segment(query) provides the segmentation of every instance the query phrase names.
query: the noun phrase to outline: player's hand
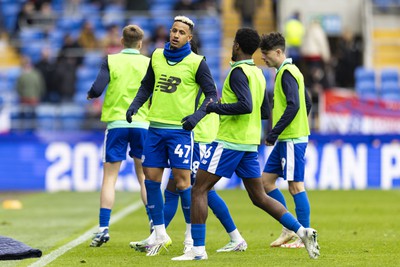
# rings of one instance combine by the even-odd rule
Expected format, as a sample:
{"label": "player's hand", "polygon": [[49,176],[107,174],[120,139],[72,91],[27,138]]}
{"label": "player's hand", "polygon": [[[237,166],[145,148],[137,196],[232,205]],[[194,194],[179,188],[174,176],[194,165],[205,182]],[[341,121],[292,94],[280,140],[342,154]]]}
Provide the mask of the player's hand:
{"label": "player's hand", "polygon": [[277,139],[270,134],[268,134],[266,138],[265,143],[267,146],[273,146],[275,144],[276,140]]}
{"label": "player's hand", "polygon": [[132,116],[135,115],[136,115],[137,111],[134,107],[130,106],[126,113],[126,121],[130,123],[132,122]]}
{"label": "player's hand", "polygon": [[218,105],[218,102],[214,102],[212,98],[211,98],[209,102],[206,105],[206,113],[208,114],[215,111],[215,107],[217,103]]}
{"label": "player's hand", "polygon": [[89,93],[86,98],[88,99],[86,100],[92,100],[93,98],[89,96]]}
{"label": "player's hand", "polygon": [[191,115],[185,117],[181,120],[182,126],[182,128],[185,130],[189,131],[193,130],[196,125],[196,122],[193,116]]}

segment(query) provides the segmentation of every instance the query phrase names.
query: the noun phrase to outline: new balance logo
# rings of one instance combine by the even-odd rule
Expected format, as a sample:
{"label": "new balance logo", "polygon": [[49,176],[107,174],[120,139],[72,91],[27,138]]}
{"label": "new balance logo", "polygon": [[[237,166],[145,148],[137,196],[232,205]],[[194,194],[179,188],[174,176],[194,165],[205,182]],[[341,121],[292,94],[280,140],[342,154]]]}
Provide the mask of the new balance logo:
{"label": "new balance logo", "polygon": [[183,164],[185,164],[189,163],[189,160],[187,159],[183,161]]}
{"label": "new balance logo", "polygon": [[177,86],[181,83],[181,79],[177,77],[171,76],[168,79],[167,76],[164,74],[162,74],[158,82],[157,83],[155,90],[156,92],[159,88],[161,92],[172,93],[173,93],[177,90]]}

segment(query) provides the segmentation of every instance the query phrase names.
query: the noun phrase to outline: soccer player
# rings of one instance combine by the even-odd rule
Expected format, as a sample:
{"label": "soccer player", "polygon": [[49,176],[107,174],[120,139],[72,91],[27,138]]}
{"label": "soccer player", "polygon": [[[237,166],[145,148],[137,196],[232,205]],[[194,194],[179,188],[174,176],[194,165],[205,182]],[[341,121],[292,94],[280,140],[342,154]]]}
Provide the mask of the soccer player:
{"label": "soccer player", "polygon": [[134,122],[130,124],[125,121],[125,113],[130,104],[131,99],[137,94],[140,82],[144,76],[150,60],[149,58],[140,54],[144,32],[138,25],[129,25],[123,28],[121,43],[124,48],[120,53],[108,55],[103,61],[98,75],[87,95],[88,100],[99,97],[108,85],[102,109],[101,120],[107,123],[107,128],[105,132],[104,149],[103,162],[104,160],[103,179],[100,200],[99,225],[99,230],[92,240],[90,246],[94,247],[98,247],[109,241],[109,224],[111,213],[115,199],[115,186],[122,160],[126,160],[126,152],[129,144],[130,149],[129,154],[134,160],[136,174],[140,185],[142,201],[147,206],[146,192],[144,184],[144,175],[141,163],[141,159],[144,142],[148,130],[149,123],[146,119],[148,111],[148,104],[144,105],[138,112],[134,119]]}
{"label": "soccer player", "polygon": [[[247,249],[247,244],[236,227],[226,204],[222,198],[218,195],[216,191],[212,189],[208,194],[208,205],[224,227],[230,238],[230,242],[223,247],[217,250],[217,252],[244,251]],[[196,126],[193,131],[194,133],[194,140],[193,157],[191,173],[191,184],[193,185],[198,168],[201,160],[208,150],[210,143],[215,140],[217,134],[219,123],[219,115],[212,113],[203,118]],[[164,192],[164,197],[165,201],[164,206],[164,215],[165,227],[167,228],[174,216],[177,210],[179,199],[179,195],[176,189],[176,185],[171,172],[170,178]],[[190,221],[186,221],[186,227],[184,245],[184,253],[190,250],[193,246],[193,242],[191,234],[191,226]],[[147,245],[147,240],[143,240],[146,242],[131,242],[130,246],[138,251],[145,252]],[[191,49],[194,53],[198,54],[197,45],[192,38],[190,43]],[[204,101],[204,95],[200,89],[197,103]],[[155,235],[154,231],[151,235]]]}
{"label": "soccer player", "polygon": [[[167,248],[172,242],[165,229],[164,214],[164,206],[161,189],[161,182],[164,169],[171,167],[174,178],[176,182],[176,187],[181,199],[186,222],[190,222],[191,184],[190,179],[192,155],[193,151],[193,135],[192,130],[196,125],[206,114],[205,106],[212,98],[215,102],[217,94],[214,81],[204,58],[192,52],[190,46],[194,24],[187,16],[176,16],[170,31],[170,41],[166,43],[164,49],[157,49],[153,52],[149,66],[138,93],[126,113],[126,120],[130,122],[139,109],[151,95],[152,99],[148,117],[150,124],[148,133],[143,152],[142,163],[144,168],[148,205],[154,225],[155,234],[141,242],[147,242],[147,256],[158,255],[163,248]],[[205,96],[205,100],[200,108],[196,110],[196,98],[199,91],[200,86]]]}
{"label": "soccer player", "polygon": [[[295,205],[295,211],[299,222],[305,227],[310,227],[310,206],[304,184],[305,153],[310,132],[307,117],[311,108],[311,101],[305,89],[303,75],[299,70],[292,62],[291,58],[286,58],[285,53],[285,40],[282,34],[276,32],[261,36],[260,46],[262,54],[262,58],[268,67],[273,67],[277,69],[276,74],[274,90],[274,100],[272,122],[273,127],[266,137],[266,145],[271,146],[275,145],[265,165],[262,176],[264,188],[268,195],[278,201],[286,207],[285,199],[282,193],[276,186],[276,181],[279,177],[283,177],[288,183],[289,191],[293,197]],[[270,246],[275,247],[300,248],[304,246],[302,240],[293,232],[284,227],[278,239],[271,243]],[[287,243],[293,239],[293,242]]]}
{"label": "soccer player", "polygon": [[261,119],[269,118],[268,98],[266,92],[266,82],[261,70],[255,66],[252,56],[259,46],[260,38],[256,30],[248,28],[242,28],[237,31],[234,40],[232,50],[232,58],[234,62],[223,86],[221,103],[209,101],[206,111],[221,114],[221,121],[216,141],[212,143],[208,154],[204,156],[197,174],[195,183],[192,189],[192,204],[191,209],[192,235],[194,242],[193,249],[179,257],[172,258],[172,260],[204,260],[208,258],[205,248],[206,223],[207,215],[207,192],[223,177],[231,177],[234,171],[242,179],[245,187],[254,205],[264,210],[289,229],[295,231],[303,240],[311,258],[317,258],[319,254],[319,248],[317,242],[317,234],[315,230],[310,228],[304,228],[285,208],[282,204],[265,194],[262,183],[257,149],[261,136]]}

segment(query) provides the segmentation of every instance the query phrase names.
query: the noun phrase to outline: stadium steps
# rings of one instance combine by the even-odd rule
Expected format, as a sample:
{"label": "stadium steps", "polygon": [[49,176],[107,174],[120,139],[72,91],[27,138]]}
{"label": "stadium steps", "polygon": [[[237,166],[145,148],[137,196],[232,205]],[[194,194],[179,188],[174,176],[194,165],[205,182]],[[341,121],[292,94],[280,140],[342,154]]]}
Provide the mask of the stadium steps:
{"label": "stadium steps", "polygon": [[374,54],[373,58],[374,66],[379,68],[380,67],[385,67],[389,66],[396,67],[400,67],[400,28],[394,29],[382,29],[376,28],[373,32],[373,44]]}
{"label": "stadium steps", "polygon": [[[223,41],[223,53],[222,57],[223,61],[221,65],[223,70],[229,69],[229,63],[231,59],[231,52],[233,40],[236,32],[239,27],[240,29],[240,18],[238,13],[233,9],[234,1],[232,0],[226,0],[222,2],[222,8],[223,32],[224,36]],[[270,32],[274,30],[274,20],[272,6],[272,0],[263,0],[263,4],[257,11],[255,15],[254,25],[257,30],[259,34],[266,33]],[[255,62],[257,65],[262,66],[266,63],[262,62],[260,53],[257,51],[254,56]]]}

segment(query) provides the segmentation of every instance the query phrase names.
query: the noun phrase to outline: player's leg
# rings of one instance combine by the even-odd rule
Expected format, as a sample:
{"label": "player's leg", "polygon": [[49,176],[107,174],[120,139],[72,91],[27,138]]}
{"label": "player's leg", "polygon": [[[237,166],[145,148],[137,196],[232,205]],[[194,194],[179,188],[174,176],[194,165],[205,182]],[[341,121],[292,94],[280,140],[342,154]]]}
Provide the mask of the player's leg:
{"label": "player's leg", "polygon": [[[306,228],[310,227],[310,205],[307,194],[305,190],[304,183],[305,157],[305,154],[307,143],[284,142],[283,151],[283,155],[286,160],[286,165],[284,168],[284,178],[288,181],[289,185],[289,191],[293,197],[295,205],[295,210],[298,221]],[[300,248],[305,246],[298,237],[294,242],[281,245],[282,247],[295,248]]]}
{"label": "player's leg", "polygon": [[192,197],[191,216],[192,228],[191,232],[194,243],[193,249],[181,256],[173,258],[172,260],[180,260],[207,259],[207,254],[205,248],[206,225],[205,225],[208,214],[208,193],[215,184],[219,181],[222,176],[227,177],[231,177],[240,159],[235,151],[224,149],[222,144],[214,141],[210,146],[209,153],[202,158],[200,168],[197,173],[195,181],[192,190]]}
{"label": "player's leg", "polygon": [[203,170],[199,170],[196,176],[196,180],[192,188],[192,195],[191,218],[192,226],[191,231],[194,244],[192,249],[181,256],[173,258],[171,259],[174,260],[180,261],[187,260],[204,260],[208,258],[205,248],[206,225],[206,221],[208,214],[207,194],[210,189],[218,182],[221,177],[214,174],[209,173]]}
{"label": "player's leg", "polygon": [[261,179],[257,178],[248,178],[242,180],[248,193],[250,198],[254,205],[264,210],[274,218],[280,222],[283,226],[292,231],[293,231],[301,238],[305,245],[310,257],[314,259],[319,256],[319,247],[317,241],[317,233],[314,229],[310,228],[304,228],[292,214],[288,212],[284,206],[279,202],[272,198],[266,195],[263,189]]}
{"label": "player's leg", "polygon": [[92,240],[90,246],[94,247],[98,247],[109,241],[109,223],[115,198],[115,185],[117,180],[120,167],[122,160],[126,159],[126,151],[128,142],[127,140],[128,130],[123,128],[116,129],[107,129],[105,133],[105,138],[104,142],[105,144],[103,154],[103,178],[100,196],[99,225],[99,229]]}
{"label": "player's leg", "polygon": [[145,184],[147,196],[147,204],[153,221],[155,234],[145,240],[137,242],[131,242],[131,244],[137,243],[135,244],[146,242],[148,250],[147,256],[151,256],[158,255],[162,249],[167,247],[171,244],[171,240],[167,234],[165,229],[163,212],[164,206],[163,198],[161,190],[161,182],[164,169],[168,167],[168,160],[165,143],[165,136],[163,130],[165,129],[158,129],[150,127],[148,132],[143,151],[143,160],[142,164],[145,177]]}
{"label": "player's leg", "polygon": [[246,152],[239,164],[236,171],[237,175],[243,179],[243,182],[250,198],[254,205],[264,210],[288,229],[295,232],[303,241],[310,257],[314,259],[319,256],[319,248],[317,240],[317,232],[311,228],[304,228],[294,216],[278,201],[266,195],[263,186],[259,171],[258,154],[257,152]]}
{"label": "player's leg", "polygon": [[[282,168],[282,161],[286,162],[285,157],[281,155],[283,154],[282,148],[285,143],[281,142],[277,142],[274,148],[271,152],[265,165],[264,170],[262,176],[262,180],[265,192],[271,197],[278,201],[287,209],[286,201],[281,191],[276,186],[276,181],[279,177],[283,177],[284,175]],[[297,235],[292,231],[288,230],[287,228],[283,227],[280,236],[269,245],[272,247],[278,247],[291,241],[297,239]]]}
{"label": "player's leg", "polygon": [[208,205],[224,227],[230,238],[230,242],[223,247],[217,250],[217,252],[245,251],[247,248],[247,243],[241,235],[236,226],[232,218],[228,208],[225,202],[217,193],[213,187],[208,193]]}
{"label": "player's leg", "polygon": [[141,159],[143,152],[144,143],[147,136],[148,130],[145,128],[129,128],[129,139],[130,149],[129,154],[133,159],[135,168],[135,172],[140,186],[140,192],[142,201],[146,209],[147,216],[149,221],[150,231],[151,233],[153,230],[153,224],[149,210],[147,204],[147,197],[145,185],[144,183],[145,177],[142,165]]}
{"label": "player's leg", "polygon": [[165,227],[167,228],[176,213],[179,201],[179,194],[176,189],[176,185],[171,171],[171,176],[170,176],[166,187],[164,191],[164,201],[165,199],[164,206],[164,217]]}

